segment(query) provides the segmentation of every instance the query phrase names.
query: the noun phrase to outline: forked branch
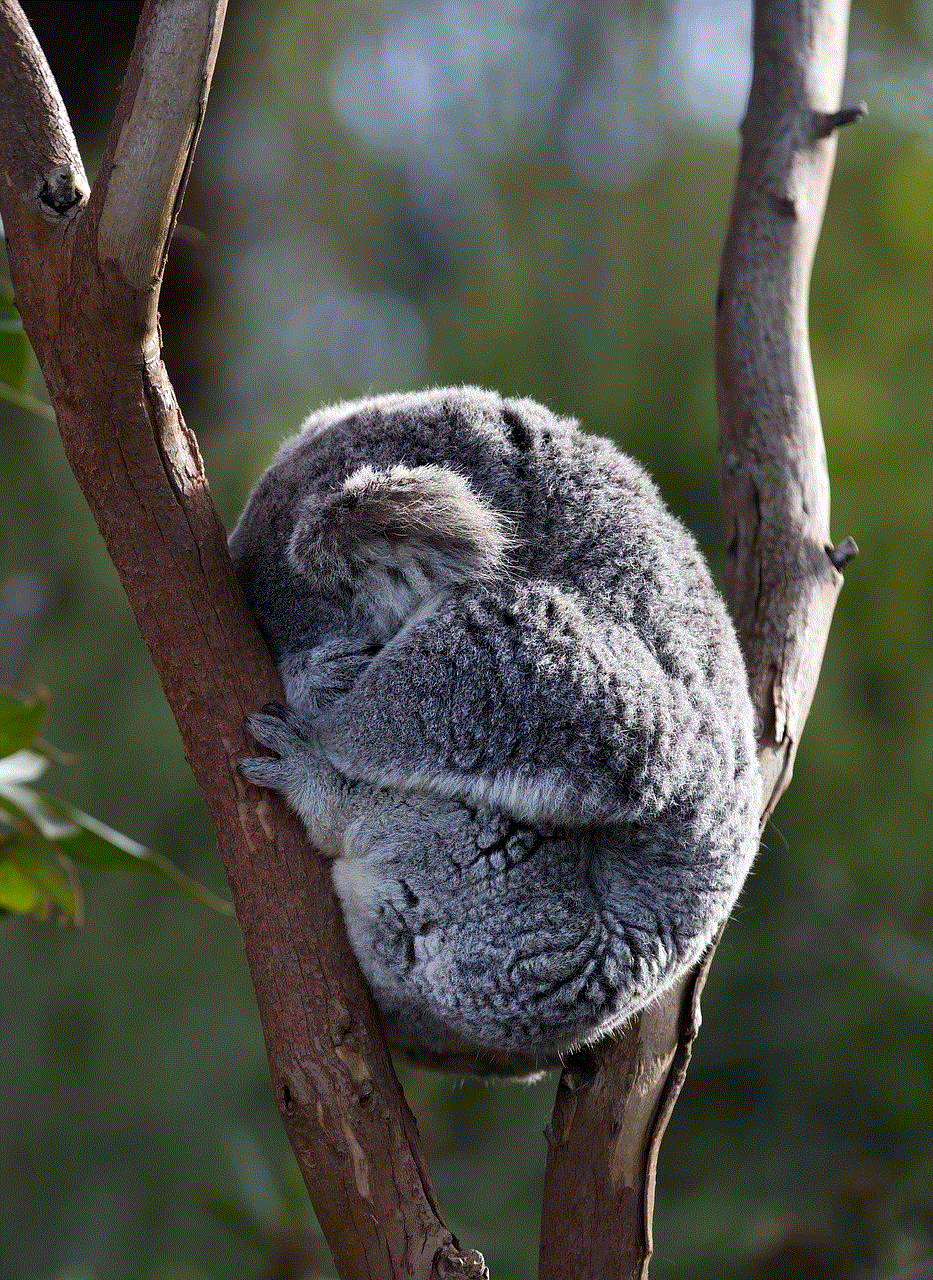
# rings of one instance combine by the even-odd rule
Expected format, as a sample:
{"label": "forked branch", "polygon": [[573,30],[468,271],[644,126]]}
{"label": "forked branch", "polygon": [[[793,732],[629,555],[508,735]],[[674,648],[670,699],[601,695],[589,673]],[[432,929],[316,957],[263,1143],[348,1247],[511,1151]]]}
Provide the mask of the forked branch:
{"label": "forked branch", "polygon": [[[323,871],[297,824],[270,795],[258,799],[239,781],[234,761],[247,750],[240,717],[282,691],[236,584],[193,438],[185,427],[160,358],[156,320],[162,268],[205,105],[223,17],[223,0],[148,0],[106,153],[91,199],[67,118],[47,67],[15,0],[0,0],[0,197],[18,302],[49,387],[70,461],[98,520],[179,724],[189,760],[208,803],[240,921],[282,1116],[342,1277],[481,1275],[482,1259],[460,1251],[440,1217],[417,1140]],[[846,0],[761,0],[756,9],[754,78],[716,309],[723,505],[729,549],[728,588],[758,710],[766,817],[786,785],[815,684],[843,567],[855,544],[829,542],[827,474],[806,335],[809,273],[831,172],[835,129],[858,116],[857,108],[836,109],[845,54]],[[622,1039],[576,1058],[561,1080],[552,1123],[543,1218],[541,1276],[579,1280],[645,1275],[651,1248],[651,1217],[658,1146],[689,1061],[708,958],[662,1003],[640,1015]]]}
{"label": "forked branch", "polygon": [[[716,304],[717,385],[720,420],[720,483],[727,544],[727,594],[745,657],[759,723],[759,756],[763,775],[762,826],[790,780],[794,754],[813,697],[844,565],[856,551],[851,538],[833,548],[829,534],[829,482],[809,350],[807,312],[810,272],[831,176],[837,128],[864,115],[864,107],[837,109],[845,66],[848,0],[756,0],[754,27],[754,72]],[[573,1060],[561,1080],[549,1131],[539,1273],[543,1280],[633,1280],[647,1276],[656,1170],[660,1141],[685,1076],[699,1022],[699,998],[716,943],[698,967],[660,1002],[637,1017],[621,1037]]]}

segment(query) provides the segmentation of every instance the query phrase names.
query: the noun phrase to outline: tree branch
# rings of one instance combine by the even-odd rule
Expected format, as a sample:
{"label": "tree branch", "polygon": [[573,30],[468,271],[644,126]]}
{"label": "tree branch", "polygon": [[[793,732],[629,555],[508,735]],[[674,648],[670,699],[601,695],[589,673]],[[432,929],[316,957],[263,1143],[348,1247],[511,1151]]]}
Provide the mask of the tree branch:
{"label": "tree branch", "polygon": [[170,4],[148,4],[141,21],[91,201],[90,224],[97,227],[99,261],[112,262],[124,282],[144,292],[156,303],[173,227],[180,206],[204,114],[225,14],[226,0],[175,0]]}
{"label": "tree branch", "polygon": [[350,951],[327,875],[299,824],[271,794],[250,789],[235,770],[238,757],[256,752],[241,728],[244,714],[282,695],[280,683],[235,579],[194,438],[184,424],[160,356],[156,310],[165,256],[204,110],[224,14],[224,0],[147,0],[103,163],[90,197],[68,120],[47,65],[16,0],[0,0],[0,198],[18,307],[44,373],[69,461],[98,522],[179,726],[189,762],[208,806],[230,886],[259,1007],[279,1109],[340,1275],[349,1278],[481,1275],[480,1255],[460,1251],[440,1215],[410,1112],[395,1078],[371,1000]]}
{"label": "tree branch", "polygon": [[[47,63],[19,6],[9,0],[0,2],[0,21],[3,25],[4,56],[0,63],[0,96],[4,109],[0,138],[0,181],[8,190],[33,203],[38,202],[53,222],[73,204],[87,197],[88,186],[68,116]],[[71,172],[74,200],[46,199],[46,191],[57,191],[62,169]],[[10,212],[5,210],[5,218],[9,220]]]}
{"label": "tree branch", "polygon": [[[747,665],[759,726],[759,757],[763,775],[762,826],[790,781],[793,759],[816,685],[844,563],[856,552],[851,538],[833,548],[829,536],[829,482],[809,350],[807,308],[810,272],[832,170],[836,129],[865,113],[862,107],[837,111],[845,62],[849,0],[756,0],[754,32],[754,72],[716,305],[721,494],[727,542],[727,593]],[[718,938],[699,965],[660,1001],[637,1017],[622,1036],[572,1060],[559,1085],[551,1124],[542,1219],[540,1275],[543,1280],[645,1278],[652,1249],[651,1226],[656,1168],[661,1138],[683,1083],[699,1023],[699,998]]]}
{"label": "tree branch", "polygon": [[829,482],[809,346],[807,316],[810,274],[835,156],[835,127],[865,113],[863,108],[836,111],[845,67],[848,0],[769,0],[756,5],[754,31],[755,63],[748,109],[742,129],[743,145],[717,295],[717,385],[720,420],[720,484],[727,543],[727,592],[747,665],[753,701],[758,712],[764,821],[788,784],[799,739],[813,697],[833,611],[842,580],[835,562],[850,559],[855,544],[848,539],[834,551],[829,534]]}

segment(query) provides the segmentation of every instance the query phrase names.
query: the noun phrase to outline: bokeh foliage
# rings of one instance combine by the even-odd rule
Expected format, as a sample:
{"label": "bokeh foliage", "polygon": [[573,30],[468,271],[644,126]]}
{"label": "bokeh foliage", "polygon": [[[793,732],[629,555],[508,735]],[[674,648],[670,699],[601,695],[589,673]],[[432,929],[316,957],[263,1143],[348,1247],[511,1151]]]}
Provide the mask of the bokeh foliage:
{"label": "bokeh foliage", "polygon": [[[229,523],[279,440],[319,401],[392,386],[471,381],[534,396],[618,441],[650,468],[719,571],[720,555],[711,308],[734,171],[741,81],[742,10],[725,4],[309,4],[295,0],[255,0],[233,7],[183,219],[203,233],[177,241],[162,303],[170,366],[202,446],[217,505]],[[694,1063],[661,1154],[652,1275],[883,1277],[930,1256],[933,1227],[933,885],[930,826],[933,774],[931,403],[933,399],[933,188],[930,17],[923,5],[868,4],[854,14],[849,97],[868,99],[870,119],[843,135],[811,289],[811,337],[833,487],[833,537],[854,534],[862,554],[849,569],[795,774],[713,966]],[[0,1277],[11,1280],[182,1280],[267,1274],[309,1223],[271,1098],[260,1032],[235,927],[149,878],[86,872],[84,931],[0,919]],[[117,582],[49,422],[0,404],[0,583],[8,615],[16,583],[38,583],[36,621],[7,681],[54,690],[47,733],[75,759],[50,771],[49,788],[224,891],[214,843],[169,715]],[[404,1074],[444,1204],[464,1242],[483,1248],[496,1280],[533,1276],[544,1140],[553,1084],[501,1087]],[[93,88],[107,114],[126,58],[106,13],[132,6],[69,5],[97,30]],[[85,103],[82,149],[91,169],[102,138]],[[404,89],[397,114],[380,108],[379,84]]]}

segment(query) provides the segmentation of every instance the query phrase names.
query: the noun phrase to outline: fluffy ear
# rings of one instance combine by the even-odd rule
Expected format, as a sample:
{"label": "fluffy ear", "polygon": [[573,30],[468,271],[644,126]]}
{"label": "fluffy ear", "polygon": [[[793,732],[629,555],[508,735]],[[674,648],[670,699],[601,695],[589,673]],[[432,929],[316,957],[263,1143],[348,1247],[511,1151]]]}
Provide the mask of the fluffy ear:
{"label": "fluffy ear", "polygon": [[307,499],[300,508],[289,543],[289,557],[299,572],[332,588],[351,591],[356,606],[373,617],[389,635],[427,598],[445,586],[493,579],[503,568],[510,543],[507,520],[478,497],[464,478],[444,467],[395,465],[381,472],[365,465],[351,474],[339,490],[322,499]]}

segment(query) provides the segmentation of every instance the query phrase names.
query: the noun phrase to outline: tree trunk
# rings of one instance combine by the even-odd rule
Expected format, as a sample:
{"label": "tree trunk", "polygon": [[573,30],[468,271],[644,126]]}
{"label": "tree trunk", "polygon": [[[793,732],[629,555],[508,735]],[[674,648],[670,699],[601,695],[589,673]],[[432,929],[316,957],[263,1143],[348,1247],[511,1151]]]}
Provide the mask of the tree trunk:
{"label": "tree trunk", "polygon": [[147,0],[100,173],[90,193],[65,110],[47,66],[16,0],[0,0],[0,198],[17,304],[45,377],[69,461],[99,525],[174,713],[189,761],[210,812],[237,914],[264,1031],[275,1096],[315,1209],[343,1280],[482,1274],[480,1255],[461,1253],[441,1217],[413,1121],[397,1083],[369,994],[350,950],[326,872],[298,823],[275,796],[249,787],[236,772],[237,758],[256,753],[242,726],[243,716],[270,700],[282,700],[281,684],[236,582],[194,437],[185,426],[161,359],[157,307],[163,267],[207,99],[224,14],[225,0]]}
{"label": "tree trunk", "polygon": [[[758,722],[759,757],[763,776],[762,827],[790,780],[793,759],[815,688],[844,566],[856,549],[850,538],[833,549],[829,539],[829,482],[809,351],[807,309],[810,272],[832,171],[835,128],[864,114],[863,106],[837,111],[845,63],[849,0],[758,0],[755,6],[753,78],[716,304],[721,497],[727,542],[727,594],[747,665]],[[684,1080],[699,1025],[699,1000],[718,937],[699,965],[663,998],[636,1017],[622,1035],[572,1059],[559,1084],[548,1137],[539,1273],[541,1280],[645,1278],[651,1253],[654,1188],[661,1139]]]}

